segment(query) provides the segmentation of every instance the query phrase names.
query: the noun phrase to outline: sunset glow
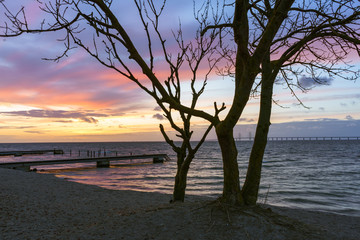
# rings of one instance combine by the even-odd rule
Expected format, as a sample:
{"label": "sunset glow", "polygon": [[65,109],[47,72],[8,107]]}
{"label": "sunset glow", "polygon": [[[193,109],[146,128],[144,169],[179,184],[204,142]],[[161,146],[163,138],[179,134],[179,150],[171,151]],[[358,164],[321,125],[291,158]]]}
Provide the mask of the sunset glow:
{"label": "sunset glow", "polygon": [[[58,63],[41,59],[55,57],[63,52],[63,44],[55,40],[62,36],[58,33],[48,34],[30,34],[12,38],[0,38],[0,131],[0,142],[48,142],[93,141],[163,141],[158,125],[163,123],[167,131],[172,131],[161,111],[156,110],[157,103],[134,83],[102,65],[79,48],[70,51],[68,57],[61,59]],[[360,83],[335,78],[329,85],[316,86],[306,94],[297,91],[298,96],[306,107],[299,106],[298,102],[283,85],[275,86],[274,99],[279,105],[273,105],[272,124],[329,120],[341,122],[345,125],[353,124],[353,134],[360,137]],[[209,78],[205,91],[198,104],[198,108],[210,113],[214,112],[213,102],[230,106],[233,93],[233,80],[219,76],[214,73]],[[164,24],[166,28],[177,29],[180,18],[184,32],[191,32],[194,28],[192,1],[174,2],[169,3],[166,17],[170,20]],[[258,115],[259,97],[250,100],[238,125],[252,125],[256,123]],[[137,37],[138,33],[129,13],[121,17],[133,34],[140,49],[146,47]],[[183,93],[185,100],[190,98],[191,94],[189,83],[191,76],[189,72],[185,71],[181,73],[184,84]],[[39,9],[24,3],[31,19],[35,22],[41,21]],[[165,80],[169,73],[167,66],[157,66],[156,76]],[[201,133],[208,123],[204,120],[194,119],[194,129]],[[354,54],[352,61],[355,70],[359,70],[360,64],[358,56]],[[142,82],[148,81],[141,78],[142,72],[136,72]],[[130,10],[133,6],[127,3],[122,3]],[[280,134],[270,130],[270,135]],[[318,134],[310,131],[304,135]],[[172,38],[171,32],[167,30],[168,37]],[[213,132],[208,138],[215,139]],[[199,71],[203,76],[206,69]],[[331,135],[339,135],[335,130]],[[226,110],[219,116],[224,117]],[[294,135],[290,131],[287,135]]]}

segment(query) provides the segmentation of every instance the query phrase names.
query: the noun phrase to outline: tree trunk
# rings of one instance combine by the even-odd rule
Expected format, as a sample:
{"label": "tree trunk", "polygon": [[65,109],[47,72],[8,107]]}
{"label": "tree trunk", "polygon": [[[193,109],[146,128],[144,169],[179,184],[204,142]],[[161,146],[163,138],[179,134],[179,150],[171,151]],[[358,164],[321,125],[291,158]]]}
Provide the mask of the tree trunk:
{"label": "tree trunk", "polygon": [[273,86],[276,75],[272,74],[272,69],[271,69],[269,56],[263,63],[262,82],[261,89],[260,112],[253,145],[249,160],[249,164],[245,181],[242,191],[242,193],[244,200],[247,205],[255,205],[257,201],[261,175],[263,157],[267,142],[267,138],[270,124],[272,102]]}
{"label": "tree trunk", "polygon": [[187,175],[189,168],[189,164],[185,161],[184,160],[182,165],[178,167],[177,173],[175,177],[175,182],[172,201],[174,202],[179,201],[184,202],[186,186],[187,186]]}
{"label": "tree trunk", "polygon": [[187,176],[190,165],[195,155],[195,154],[190,152],[190,149],[187,155],[186,154],[186,145],[182,144],[184,145],[182,147],[177,149],[177,172],[175,177],[175,181],[173,193],[173,197],[172,202],[174,202],[179,201],[184,202],[186,186],[187,186]]}
{"label": "tree trunk", "polygon": [[239,172],[237,158],[237,154],[238,154],[237,150],[233,136],[233,129],[224,129],[221,124],[216,127],[216,132],[219,144],[221,149],[222,155],[223,165],[224,179],[224,183],[222,199],[225,202],[234,205],[243,205],[243,199],[241,193],[239,177]]}

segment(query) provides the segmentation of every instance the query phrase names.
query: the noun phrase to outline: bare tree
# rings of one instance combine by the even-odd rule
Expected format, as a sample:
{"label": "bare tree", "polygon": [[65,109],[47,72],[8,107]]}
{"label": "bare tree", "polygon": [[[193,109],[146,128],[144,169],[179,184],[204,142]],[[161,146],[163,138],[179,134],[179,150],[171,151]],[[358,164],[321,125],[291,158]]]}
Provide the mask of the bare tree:
{"label": "bare tree", "polygon": [[[47,15],[39,28],[34,28],[28,20],[25,8],[21,8],[18,12],[14,13],[7,8],[6,1],[0,1],[8,21],[1,28],[2,32],[1,37],[15,37],[25,33],[40,33],[62,31],[66,36],[60,40],[64,42],[65,49],[60,55],[50,60],[58,61],[67,56],[69,52],[76,46],[80,47],[104,66],[114,70],[122,76],[131,80],[154,99],[162,110],[170,125],[177,133],[180,143],[174,142],[166,132],[164,126],[160,124],[160,129],[166,141],[176,151],[178,168],[176,174],[172,201],[184,201],[187,175],[190,165],[195,155],[213,126],[211,121],[198,143],[192,143],[191,119],[196,111],[208,119],[216,119],[225,106],[217,108],[216,103],[213,116],[195,109],[199,98],[204,91],[208,77],[219,60],[216,56],[216,31],[212,31],[205,37],[200,34],[207,18],[210,4],[203,4],[200,11],[195,11],[194,16],[200,26],[191,42],[184,40],[180,23],[179,30],[173,33],[173,38],[178,46],[178,51],[174,53],[167,49],[166,40],[160,30],[161,16],[165,8],[166,0],[159,4],[151,0],[134,0],[134,6],[138,13],[139,21],[144,29],[144,38],[147,42],[147,52],[139,52],[133,41],[123,25],[119,20],[113,1],[103,0],[74,1],[70,0],[55,0],[46,2],[38,1],[40,9]],[[183,97],[182,93],[181,76],[184,68],[190,75],[190,89],[192,96],[189,106],[182,104]],[[163,80],[156,75],[156,67],[167,64],[169,75]],[[162,54],[160,63],[156,63],[154,51],[159,50]],[[199,74],[200,67],[205,64],[207,68],[204,74]],[[182,123],[174,121],[174,113],[179,116]],[[93,39],[87,39],[90,31]],[[144,74],[149,81],[142,80]],[[140,67],[141,73],[136,73]],[[216,23],[220,20],[213,19]]]}
{"label": "bare tree", "polygon": [[[166,106],[165,115],[171,113],[172,109],[179,111],[185,119],[190,115],[208,120],[215,128],[222,154],[224,173],[223,201],[233,204],[255,204],[259,188],[262,162],[270,121],[273,85],[276,79],[281,78],[292,92],[295,87],[304,88],[292,79],[298,80],[301,74],[308,74],[316,81],[321,82],[322,74],[341,76],[344,72],[357,78],[357,72],[345,67],[340,68],[335,64],[343,62],[351,51],[359,51],[359,5],[357,1],[296,0],[241,0],[216,2],[216,6],[223,6],[220,11],[208,11],[212,1],[204,1],[205,8],[201,10],[200,38],[199,52],[193,51],[187,56],[182,50],[176,59],[172,59],[166,49],[165,42],[158,29],[159,17],[163,9],[151,11],[154,17],[150,22],[163,49],[163,56],[170,69],[170,74],[164,85],[154,73],[154,60],[152,52],[153,38],[149,31],[149,25],[144,19],[148,19],[149,11],[144,16],[141,2],[135,0],[148,40],[148,58],[139,53],[122,24],[111,10],[112,1],[90,0],[84,1],[56,0],[54,5],[48,4],[42,9],[54,17],[54,23],[34,31],[29,28],[23,10],[14,15],[8,12],[9,24],[3,28],[5,36],[20,35],[25,32],[44,32],[65,29],[67,34],[65,41],[68,51],[71,41],[82,47],[106,66],[112,68],[133,81],[154,98],[160,106]],[[218,67],[220,73],[234,77],[234,94],[233,101],[224,119],[219,120],[219,114],[225,107],[224,103],[220,108],[214,103],[214,115],[195,108],[194,104],[187,106],[181,103],[177,91],[180,87],[179,70],[184,58],[189,62],[187,58],[198,60],[203,60],[207,54],[216,53],[216,48],[225,63],[224,68],[216,66],[218,61],[207,61],[214,63],[210,68]],[[247,175],[243,188],[240,187],[237,153],[233,131],[253,91],[261,88],[260,114],[253,147],[249,160]],[[104,60],[101,58],[97,47],[90,48],[79,37],[82,22],[86,22],[95,31],[94,46],[99,34],[108,41],[104,44],[105,53],[109,56]],[[131,60],[136,64],[151,83],[152,89],[145,87],[133,73],[125,60],[119,53],[119,46],[123,48]],[[179,44],[183,50],[190,50],[192,45],[183,45],[180,39]],[[149,0],[150,9],[156,9],[153,2]],[[215,48],[207,48],[209,40]],[[183,152],[182,148],[172,147],[179,152]],[[166,141],[171,144],[171,140],[164,134]],[[73,14],[67,14],[67,9],[73,10]],[[191,157],[191,152],[188,147],[187,152]],[[184,136],[189,133],[184,130]],[[261,79],[260,84],[255,81]]]}
{"label": "bare tree", "polygon": [[[307,92],[306,87],[302,86],[300,80],[305,74],[319,84],[323,83],[324,76],[332,78],[336,76],[348,80],[355,80],[359,75],[359,70],[345,62],[349,54],[355,51],[360,55],[359,47],[360,43],[360,7],[358,1],[287,1],[283,0],[243,1],[239,0],[229,4],[225,4],[233,9],[234,13],[226,23],[208,25],[204,31],[216,28],[220,31],[228,31],[233,35],[236,48],[232,51],[226,50],[224,56],[228,56],[230,64],[223,73],[234,76],[235,80],[235,94],[234,101],[227,116],[220,124],[215,126],[219,141],[222,147],[224,166],[229,165],[229,187],[224,189],[225,197],[231,196],[238,202],[253,205],[257,200],[261,175],[262,161],[267,141],[267,136],[270,124],[273,87],[276,79],[284,82],[294,97],[302,104],[301,100],[295,94],[295,87]],[[260,109],[256,133],[249,161],[246,178],[243,187],[240,191],[238,179],[230,175],[238,175],[235,161],[237,153],[235,145],[232,139],[232,131],[251,93],[251,85],[255,91],[259,86],[261,88]],[[261,82],[256,84],[256,76],[260,76]]]}

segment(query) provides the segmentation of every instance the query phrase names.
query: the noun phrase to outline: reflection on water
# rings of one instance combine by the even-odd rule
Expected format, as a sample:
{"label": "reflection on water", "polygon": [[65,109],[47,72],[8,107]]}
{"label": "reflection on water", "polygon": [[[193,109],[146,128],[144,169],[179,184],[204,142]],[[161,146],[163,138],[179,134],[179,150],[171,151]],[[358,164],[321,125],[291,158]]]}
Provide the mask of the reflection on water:
{"label": "reflection on water", "polygon": [[[269,141],[264,158],[259,201],[266,201],[271,204],[312,209],[337,211],[344,214],[355,215],[360,215],[360,141]],[[169,155],[172,161],[161,164],[133,164],[137,162],[122,162],[123,165],[115,166],[108,168],[96,168],[94,164],[72,164],[69,170],[69,165],[34,166],[38,169],[42,169],[59,177],[78,182],[96,185],[111,189],[118,189],[144,191],[154,191],[171,194],[176,170],[176,158],[169,146],[165,143],[152,142],[148,143],[134,142],[136,143],[52,143],[20,144],[0,144],[0,151],[52,149],[56,148],[65,150],[65,155],[57,155],[49,154],[18,157],[0,157],[0,161],[4,162],[67,158],[86,157],[89,151],[108,155],[119,155],[165,153]],[[217,142],[206,142],[200,150],[190,167],[188,181],[187,194],[217,196],[221,194],[223,181],[221,155]],[[244,182],[249,154],[251,149],[251,142],[237,142],[239,153],[238,158],[241,184]]]}

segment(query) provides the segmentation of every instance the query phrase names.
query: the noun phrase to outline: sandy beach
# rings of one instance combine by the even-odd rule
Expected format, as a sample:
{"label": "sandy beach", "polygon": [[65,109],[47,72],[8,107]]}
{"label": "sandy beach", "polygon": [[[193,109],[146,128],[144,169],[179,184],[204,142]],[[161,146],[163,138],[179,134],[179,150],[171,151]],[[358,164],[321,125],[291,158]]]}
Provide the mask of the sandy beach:
{"label": "sandy beach", "polygon": [[129,239],[354,239],[358,239],[360,235],[360,217],[345,216],[330,213],[266,206],[255,207],[250,209],[224,206],[215,200],[203,197],[188,196],[185,203],[170,204],[171,195],[130,191],[119,191],[104,189],[99,187],[71,182],[57,178],[52,175],[4,169],[0,169],[0,239]]}

